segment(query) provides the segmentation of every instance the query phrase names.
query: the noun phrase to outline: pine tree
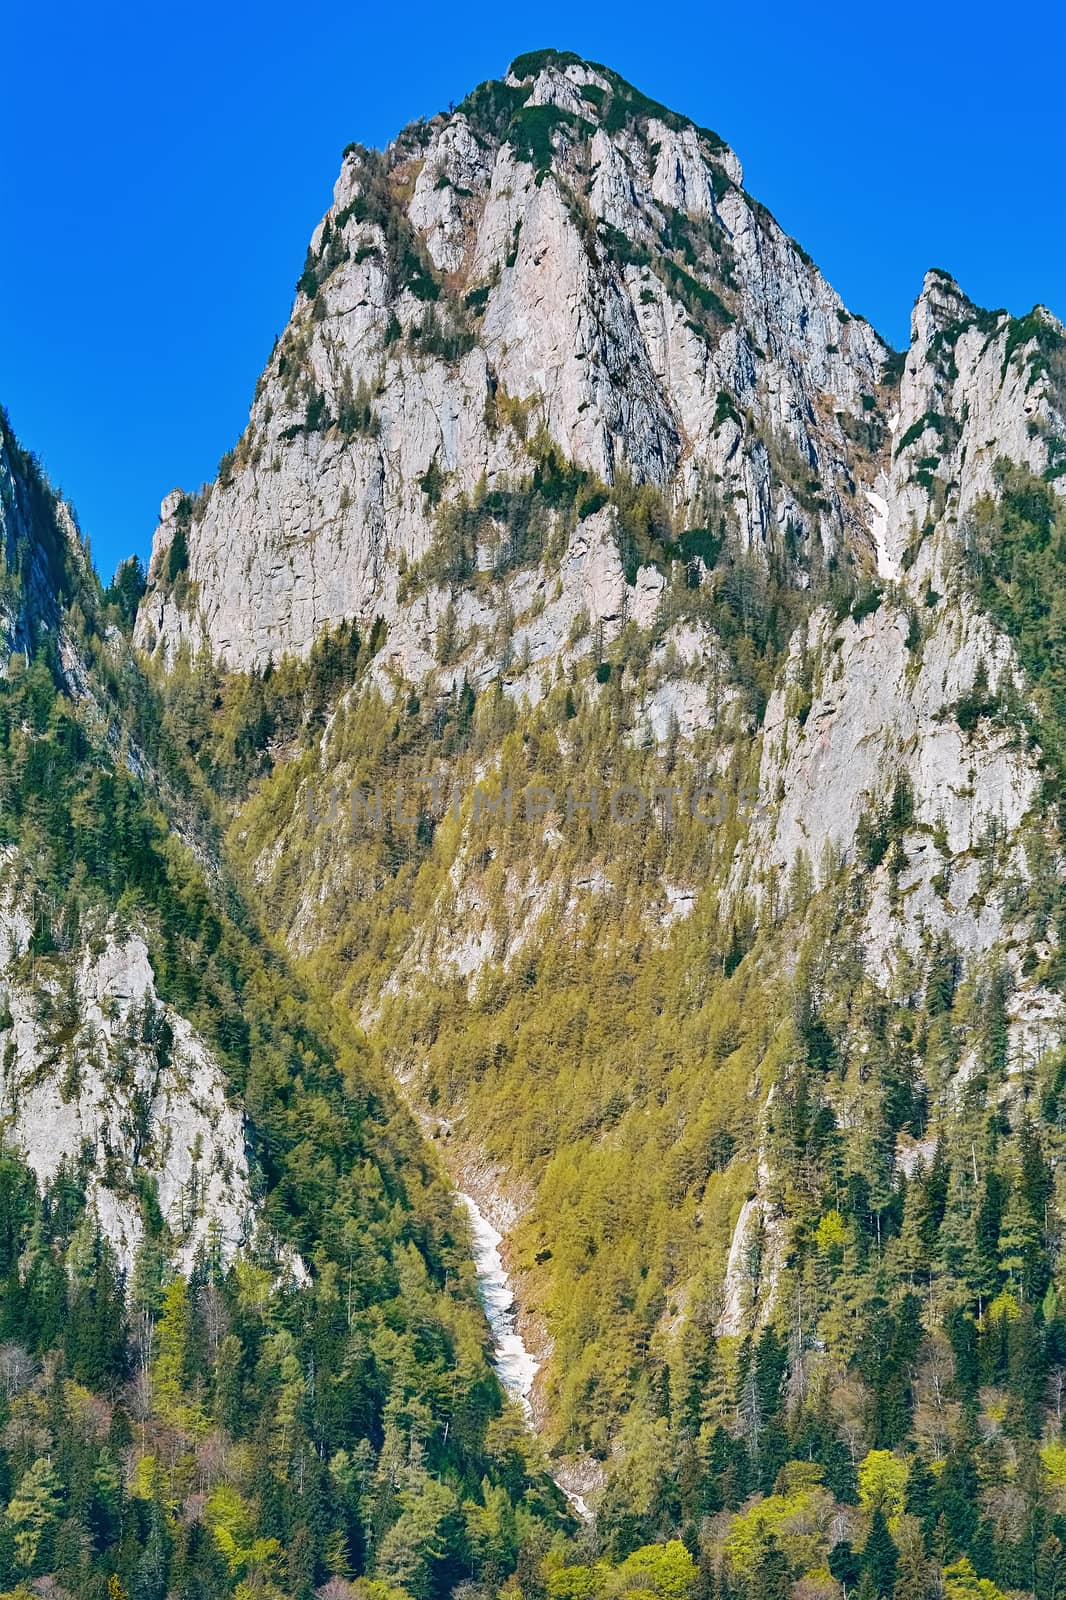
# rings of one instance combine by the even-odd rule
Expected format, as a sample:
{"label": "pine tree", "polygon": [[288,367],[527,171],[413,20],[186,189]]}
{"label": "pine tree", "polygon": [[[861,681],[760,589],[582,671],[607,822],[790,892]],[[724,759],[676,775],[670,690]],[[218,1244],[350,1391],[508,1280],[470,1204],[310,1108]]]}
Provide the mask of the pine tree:
{"label": "pine tree", "polygon": [[872,1515],[870,1528],[862,1555],[863,1574],[870,1578],[875,1594],[880,1597],[890,1597],[893,1589],[898,1561],[898,1553],[882,1510],[877,1506]]}
{"label": "pine tree", "polygon": [[171,1542],[167,1529],[165,1511],[158,1499],[152,1503],[149,1515],[150,1523],[147,1538],[133,1577],[131,1600],[165,1600],[168,1584]]}
{"label": "pine tree", "polygon": [[964,1162],[956,1161],[951,1167],[939,1240],[940,1257],[945,1271],[982,1306],[989,1293],[977,1239],[973,1184]]}
{"label": "pine tree", "polygon": [[771,1537],[766,1543],[745,1586],[749,1600],[789,1600],[792,1590],[791,1576],[786,1558],[775,1540]]}
{"label": "pine tree", "polygon": [[905,1494],[905,1509],[908,1515],[916,1518],[921,1523],[926,1539],[930,1535],[936,1523],[935,1480],[924,1457],[917,1455],[910,1462]]}
{"label": "pine tree", "polygon": [[1047,1274],[1042,1225],[1034,1217],[1023,1188],[1019,1185],[1012,1190],[1004,1215],[999,1243],[999,1265],[1007,1277],[1009,1287],[1021,1300],[1040,1300],[1046,1286]]}
{"label": "pine tree", "polygon": [[1037,1600],[1062,1600],[1066,1592],[1066,1547],[1058,1536],[1053,1533],[1043,1539],[1038,1549],[1035,1566],[1035,1591]]}
{"label": "pine tree", "polygon": [[842,1539],[831,1547],[828,1554],[828,1567],[831,1574],[842,1586],[846,1593],[851,1591],[859,1582],[863,1570],[861,1558],[856,1554],[850,1542]]}
{"label": "pine tree", "polygon": [[927,1556],[921,1533],[911,1524],[912,1536],[901,1535],[898,1566],[892,1600],[927,1600],[930,1595],[936,1593],[936,1574],[934,1565]]}
{"label": "pine tree", "polygon": [[39,1457],[21,1478],[7,1508],[7,1517],[12,1529],[15,1555],[20,1567],[27,1572],[34,1570],[45,1537],[55,1526],[61,1507],[60,1488],[57,1475],[51,1461],[45,1457]]}

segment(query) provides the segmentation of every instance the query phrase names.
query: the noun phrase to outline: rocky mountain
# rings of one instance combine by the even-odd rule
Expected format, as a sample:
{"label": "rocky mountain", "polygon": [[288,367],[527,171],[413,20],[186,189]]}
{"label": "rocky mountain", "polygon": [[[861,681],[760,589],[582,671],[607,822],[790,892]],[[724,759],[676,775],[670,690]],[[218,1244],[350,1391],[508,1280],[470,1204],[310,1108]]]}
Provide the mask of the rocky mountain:
{"label": "rocky mountain", "polygon": [[[930,492],[913,478],[917,463],[949,442],[915,434],[900,461],[885,444],[893,417],[903,439],[923,415],[959,417],[969,395],[968,437],[952,441],[966,465],[952,499],[958,515],[986,488],[1000,447],[1043,470],[1051,416],[1045,383],[1025,391],[1025,353],[1054,327],[1039,310],[1019,335],[1005,315],[987,328],[949,280],[932,273],[915,317],[915,357],[906,373],[864,320],[851,316],[806,254],[743,189],[738,158],[717,136],[652,103],[608,71],[551,52],[518,60],[503,83],[483,85],[451,114],[407,129],[385,154],[349,147],[329,210],[313,234],[291,319],[259,384],[248,427],[211,488],[191,500],[175,491],[164,503],[137,640],[170,656],[181,641],[206,642],[236,670],[308,648],[323,629],[346,619],[401,621],[400,579],[435,545],[444,507],[464,505],[532,476],[550,448],[596,483],[658,487],[681,526],[701,527],[728,515],[741,546],[782,562],[799,585],[837,561],[874,557],[891,577],[912,524],[925,519]],[[506,515],[491,503],[475,541],[481,568],[524,562]],[[1008,338],[1013,356],[1010,382],[1000,372]]]}
{"label": "rocky mountain", "polygon": [[[787,1325],[796,1296],[824,1297],[777,1121],[797,1093],[849,1149],[813,1186],[842,1226],[877,1235],[960,1128],[970,1083],[1003,1112],[1005,1137],[1062,1045],[1056,906],[1062,862],[1047,706],[1036,690],[1025,624],[999,601],[1018,571],[996,572],[1006,518],[1031,516],[1050,538],[1064,454],[1062,328],[1040,307],[1024,320],[976,308],[944,272],[929,272],[913,313],[910,349],[899,357],[841,303],[806,254],[743,189],[740,162],[720,138],[647,99],[608,70],[552,51],[522,58],[448,114],[405,130],[383,155],[352,146],[308,253],[292,316],[257,389],[248,428],[209,489],[165,500],[135,638],[177,675],[211,682],[235,727],[270,724],[273,665],[348,639],[335,708],[321,725],[231,778],[231,846],[293,951],[340,990],[450,1149],[449,1161],[509,1232],[529,1338],[548,1354],[539,1401],[544,1436],[588,1477],[628,1483],[624,1440],[637,1407],[626,1371],[672,1385],[694,1325],[728,1342]],[[833,1367],[815,1310],[787,1336],[823,1384]],[[641,828],[625,830],[607,800],[622,787],[654,800]],[[690,794],[718,790],[720,827],[700,827]],[[859,1220],[838,1209],[843,1178],[864,1191]],[[950,1024],[935,1022],[934,973],[945,971]]]}
{"label": "rocky mountain", "polygon": [[[888,351],[865,322],[851,317],[804,253],[742,189],[740,162],[718,137],[653,104],[612,74],[550,53],[517,61],[504,82],[482,86],[451,114],[408,129],[385,154],[350,147],[329,209],[313,235],[291,320],[259,385],[248,428],[209,492],[191,502],[176,493],[165,502],[137,639],[170,655],[181,640],[206,641],[236,669],[291,651],[305,653],[323,628],[350,617],[399,616],[398,578],[431,548],[441,509],[532,474],[549,447],[597,481],[657,485],[691,526],[704,523],[718,504],[733,506],[745,545],[781,555],[801,573],[829,559],[870,524],[851,436],[874,436]],[[486,518],[484,560],[515,562],[504,517]]]}
{"label": "rocky mountain", "polygon": [[[274,1494],[313,1554],[278,1593],[365,1580],[433,1600],[455,1586],[564,1600],[646,1588],[663,1599],[1055,1595],[1066,1580],[1063,1213],[1066,690],[1066,366],[1062,326],[1041,306],[1022,319],[974,306],[944,271],[926,274],[904,354],[891,352],[745,188],[730,147],[597,64],[541,50],[381,152],[350,146],[243,434],[210,486],[164,499],[143,598],[131,569],[107,596],[49,571],[48,548],[8,561],[7,645],[44,659],[98,754],[153,807],[152,860],[52,822],[50,883],[88,861],[107,890],[58,942],[24,888],[41,778],[5,860],[8,1038],[4,1085],[13,1146],[44,1187],[89,1144],[106,1152],[110,1184],[83,1162],[86,1210],[131,1276],[150,1239],[192,1290],[227,1282],[241,1330],[250,1262],[273,1274],[277,1328],[303,1316],[300,1471],[330,1459],[329,1516],[308,1510],[295,1456],[273,1466],[286,1491],[223,1468],[264,1539]],[[438,1158],[504,1234],[522,1336],[538,1360],[532,1438],[483,1375],[464,1233],[438,1177]],[[539,1450],[597,1516],[576,1538],[540,1469]],[[188,1359],[218,1428],[242,1440],[217,1366]],[[9,551],[26,545],[28,490],[5,491]],[[273,1390],[255,1371],[249,1335],[244,1387],[269,1432]],[[3,724],[52,740],[50,701]],[[363,1283],[365,1319],[352,1335],[344,1272]],[[92,818],[102,800],[81,778],[67,811]],[[423,1314],[435,1328],[430,1378],[418,1385]],[[235,1536],[216,1502],[207,1524],[219,1549]],[[351,1204],[338,1219],[326,1197],[340,1173]],[[248,1570],[267,1583],[282,1570],[276,1551]],[[461,1423],[441,1397],[459,1372]]]}

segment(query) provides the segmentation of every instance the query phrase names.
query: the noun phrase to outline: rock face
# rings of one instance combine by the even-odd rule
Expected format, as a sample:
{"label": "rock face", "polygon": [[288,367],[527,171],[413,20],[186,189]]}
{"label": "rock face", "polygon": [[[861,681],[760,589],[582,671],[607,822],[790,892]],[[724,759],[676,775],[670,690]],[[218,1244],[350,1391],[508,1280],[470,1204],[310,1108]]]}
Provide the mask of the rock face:
{"label": "rock face", "polygon": [[[1010,643],[976,607],[960,565],[969,512],[979,497],[996,493],[995,463],[1005,459],[1042,474],[1064,429],[1060,398],[1038,356],[1042,330],[1061,337],[1053,318],[1037,309],[1028,340],[1006,313],[981,313],[940,272],[930,272],[914,312],[898,407],[889,420],[889,442],[871,494],[878,572],[888,596],[867,618],[839,622],[825,609],[816,610],[793,643],[790,661],[765,713],[759,792],[781,797],[770,822],[755,830],[752,848],[786,871],[803,851],[813,865],[852,853],[862,811],[887,800],[895,778],[905,772],[913,795],[914,821],[906,914],[871,930],[871,961],[887,960],[891,943],[916,951],[926,931],[943,931],[972,956],[1006,934],[1004,922],[990,902],[978,914],[968,908],[976,877],[975,856],[991,833],[1001,842],[1003,872],[1027,872],[1017,836],[1038,798],[1043,758],[1009,730],[985,720],[965,733],[952,713],[981,675],[1024,696],[1027,691]],[[802,725],[788,707],[802,677],[810,689]],[[954,886],[942,889],[951,865]]]}
{"label": "rock face", "polygon": [[69,508],[53,495],[35,461],[20,448],[11,431],[4,414],[0,412],[0,672],[6,675],[11,654],[27,655],[35,632],[42,627],[56,628],[63,599],[69,592],[68,569],[81,564],[82,553]]}
{"label": "rock face", "polygon": [[626,478],[660,487],[683,522],[705,526],[715,508],[730,507],[745,545],[782,554],[802,577],[849,542],[870,543],[870,517],[851,440],[869,434],[889,352],[865,322],[851,316],[811,262],[741,186],[737,157],[715,136],[653,105],[611,74],[547,55],[478,90],[453,114],[407,129],[384,155],[355,148],[347,152],[330,210],[314,233],[291,320],[259,384],[247,431],[204,498],[171,495],[163,502],[137,640],[169,657],[182,642],[208,645],[236,669],[307,651],[323,628],[346,618],[400,617],[399,573],[430,547],[449,502],[516,482],[533,471],[548,445],[607,485]]}
{"label": "rock face", "polygon": [[62,1168],[85,1184],[88,1205],[122,1267],[129,1270],[144,1232],[141,1185],[150,1183],[173,1244],[173,1260],[187,1274],[197,1253],[226,1265],[251,1233],[253,1217],[242,1115],[228,1103],[221,1068],[187,1021],[159,999],[144,938],[105,927],[69,957],[36,960],[28,953],[32,924],[18,893],[18,858],[10,849],[0,859],[0,1108],[5,1140],[32,1170],[44,1191]]}

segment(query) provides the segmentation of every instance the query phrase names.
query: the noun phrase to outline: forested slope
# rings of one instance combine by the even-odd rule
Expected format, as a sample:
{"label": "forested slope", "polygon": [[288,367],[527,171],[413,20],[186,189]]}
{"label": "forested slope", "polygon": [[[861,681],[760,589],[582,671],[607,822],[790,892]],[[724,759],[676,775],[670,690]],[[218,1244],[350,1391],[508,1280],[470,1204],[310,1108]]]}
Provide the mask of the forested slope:
{"label": "forested slope", "polygon": [[[196,817],[196,782],[172,756],[166,782],[153,766],[151,693],[127,651],[116,593],[102,594],[63,510],[4,422],[3,448],[31,516],[9,532],[7,594],[25,600],[29,574],[59,570],[52,625],[28,622],[0,680],[1,1048],[6,1142],[0,1161],[0,1355],[4,1376],[0,1493],[0,1584],[54,1573],[59,1592],[87,1596],[306,1596],[330,1578],[373,1572],[381,1593],[444,1594],[459,1580],[502,1577],[561,1521],[561,1502],[490,1370],[465,1233],[449,1191],[364,1043],[297,980],[209,850],[210,816]],[[201,1144],[233,1121],[237,1131],[224,1176],[194,1167],[171,1195],[173,1164],[184,1158],[182,1118],[196,1120]],[[81,1138],[57,1152],[72,1116]],[[134,987],[140,951],[148,956],[149,977]]]}

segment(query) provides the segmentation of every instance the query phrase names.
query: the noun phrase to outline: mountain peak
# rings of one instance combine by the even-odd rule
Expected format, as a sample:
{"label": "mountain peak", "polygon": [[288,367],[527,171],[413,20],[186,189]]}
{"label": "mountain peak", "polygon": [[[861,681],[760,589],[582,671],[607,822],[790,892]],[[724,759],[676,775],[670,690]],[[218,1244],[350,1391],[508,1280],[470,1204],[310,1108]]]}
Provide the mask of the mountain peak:
{"label": "mountain peak", "polygon": [[485,103],[497,100],[494,90],[503,89],[511,92],[510,110],[517,118],[539,107],[554,106],[561,112],[615,136],[627,129],[646,132],[650,123],[678,135],[695,134],[705,153],[724,166],[732,183],[741,184],[742,171],[738,158],[718,133],[650,97],[611,68],[568,51],[546,48],[521,54],[512,61],[503,80],[490,80],[477,87],[456,109],[476,122]]}
{"label": "mountain peak", "polygon": [[[400,623],[407,596],[433,572],[459,576],[565,544],[564,527],[582,505],[640,490],[661,499],[660,535],[628,538],[625,571],[660,562],[674,532],[713,527],[724,546],[784,572],[798,590],[868,562],[875,541],[867,492],[882,471],[894,370],[889,351],[865,321],[851,314],[803,250],[740,185],[741,164],[718,135],[652,99],[602,64],[551,47],[516,57],[504,78],[481,83],[451,113],[405,128],[384,152],[348,146],[331,207],[312,235],[290,322],[260,380],[245,436],[222,460],[216,485],[160,522],[138,638],[171,654],[182,640],[246,667],[287,652],[306,655],[323,629],[347,621]],[[928,349],[940,329],[976,315],[952,279],[931,272],[915,313],[916,343]],[[536,539],[515,529],[515,499],[554,474],[567,488],[538,510]],[[507,514],[474,514],[486,497]]]}
{"label": "mountain peak", "polygon": [[563,70],[569,67],[594,72],[606,77],[609,70],[570,51],[562,51],[552,47],[545,47],[520,54],[513,59],[506,75],[518,82],[539,76],[545,69],[552,68]]}

